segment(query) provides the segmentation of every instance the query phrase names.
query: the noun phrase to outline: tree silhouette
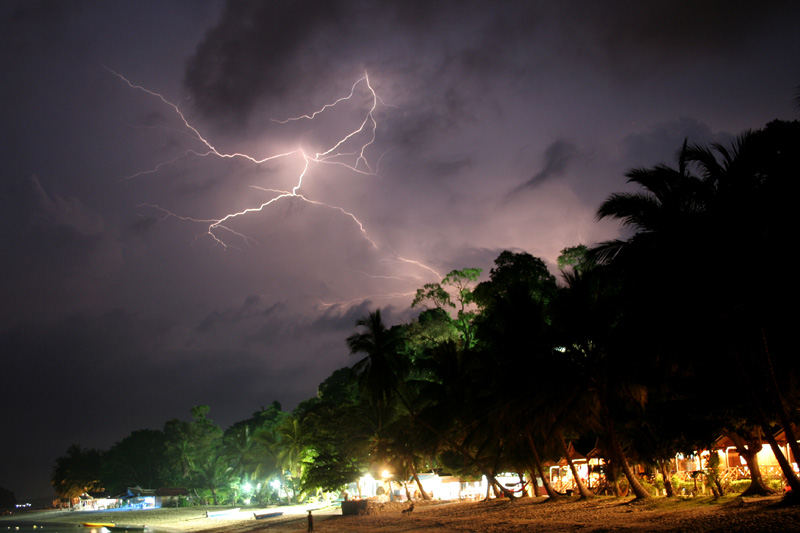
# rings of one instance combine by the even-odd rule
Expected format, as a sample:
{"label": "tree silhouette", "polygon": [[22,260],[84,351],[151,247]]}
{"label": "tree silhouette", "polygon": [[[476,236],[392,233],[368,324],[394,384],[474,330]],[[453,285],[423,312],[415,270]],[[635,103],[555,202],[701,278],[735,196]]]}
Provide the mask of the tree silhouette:
{"label": "tree silhouette", "polygon": [[377,414],[379,429],[387,422],[390,415],[389,410],[393,401],[399,398],[399,388],[406,365],[401,356],[402,342],[401,330],[397,328],[388,329],[383,323],[380,310],[376,310],[356,322],[357,327],[364,328],[363,332],[355,333],[347,338],[347,343],[352,354],[366,354],[352,367],[358,376],[362,391],[369,399]]}
{"label": "tree silhouette", "polygon": [[[792,429],[796,414],[789,411],[787,397],[797,392],[790,379],[796,368],[786,356],[789,338],[786,318],[777,310],[783,307],[778,301],[786,291],[784,280],[774,276],[772,264],[763,260],[789,240],[791,185],[800,171],[800,125],[775,121],[762,130],[744,133],[729,147],[714,143],[711,147],[684,145],[679,153],[677,170],[663,165],[628,172],[629,181],[641,185],[643,192],[611,195],[600,207],[598,217],[615,217],[636,232],[630,238],[604,243],[592,252],[601,263],[609,264],[624,274],[622,297],[625,308],[623,320],[631,341],[649,344],[648,360],[682,370],[673,377],[695,379],[701,399],[708,407],[716,406],[716,418],[736,432],[745,430],[737,420],[744,416],[751,426],[760,426],[764,434],[771,437],[773,420],[790,429],[786,439],[797,449]],[[724,384],[725,359],[737,362],[731,378],[745,382],[751,405],[740,404],[735,410],[722,399],[726,391],[707,377],[716,376]],[[789,483],[800,488],[796,474],[784,466]]]}
{"label": "tree silhouette", "polygon": [[51,476],[51,483],[57,495],[61,498],[71,499],[79,497],[85,493],[103,490],[103,485],[101,479],[101,468],[102,455],[100,451],[93,449],[85,449],[74,443],[68,448],[65,456],[58,457]]}

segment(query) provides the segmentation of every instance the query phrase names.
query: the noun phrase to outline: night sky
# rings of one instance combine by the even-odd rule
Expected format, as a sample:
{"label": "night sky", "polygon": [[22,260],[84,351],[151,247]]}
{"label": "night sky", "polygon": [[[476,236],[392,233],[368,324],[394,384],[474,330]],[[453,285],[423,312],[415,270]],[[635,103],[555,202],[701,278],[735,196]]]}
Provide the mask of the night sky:
{"label": "night sky", "polygon": [[[48,495],[52,463],[72,443],[105,449],[137,428],[160,428],[168,418],[188,418],[191,405],[210,404],[212,418],[225,427],[277,399],[286,409],[315,394],[317,385],[334,369],[353,362],[345,343],[357,318],[380,306],[389,324],[409,319],[413,290],[456,267],[488,267],[502,249],[525,250],[554,264],[560,248],[619,236],[616,223],[595,221],[595,209],[610,192],[625,190],[626,169],[672,161],[683,140],[728,142],[743,130],[800,115],[794,96],[800,83],[800,3],[726,2],[233,2],[0,2],[2,213],[0,445],[0,484],[23,498]],[[243,158],[197,157],[207,150],[168,104],[123,82],[110,69],[178,104],[193,127],[222,153],[242,152],[260,158],[301,148],[311,153],[326,149],[359,126],[372,102],[365,83],[356,85],[352,98],[311,120],[280,124],[274,120],[310,113],[346,94],[365,71],[377,95],[375,140],[364,153],[375,174],[356,173],[342,165],[310,164],[299,193],[356,215],[367,234],[343,211],[286,197],[259,211],[227,220],[223,246],[206,233],[209,224],[167,215],[213,220],[261,204],[295,185],[305,162],[296,154],[257,165]]]}

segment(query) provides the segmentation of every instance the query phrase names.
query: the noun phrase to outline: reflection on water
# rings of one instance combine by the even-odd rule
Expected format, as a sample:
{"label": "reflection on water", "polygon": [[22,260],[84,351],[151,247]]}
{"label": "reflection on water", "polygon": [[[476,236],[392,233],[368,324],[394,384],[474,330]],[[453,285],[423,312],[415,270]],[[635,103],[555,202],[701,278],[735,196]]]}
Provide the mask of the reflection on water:
{"label": "reflection on water", "polygon": [[[77,524],[37,523],[18,523],[1,521],[0,524],[0,533],[79,533],[112,533],[109,529],[102,527],[87,527]],[[148,533],[159,533],[158,529],[148,527],[145,531]],[[134,531],[143,531],[137,528],[129,530],[131,533]],[[121,529],[115,528],[115,531],[125,531],[125,529]]]}
{"label": "reflection on water", "polygon": [[73,524],[63,524],[41,523],[35,524],[29,523],[19,524],[4,522],[0,522],[0,533],[10,532],[19,533],[77,533],[79,530],[83,533],[107,533],[107,530],[101,529],[97,529],[83,528],[82,526]]}

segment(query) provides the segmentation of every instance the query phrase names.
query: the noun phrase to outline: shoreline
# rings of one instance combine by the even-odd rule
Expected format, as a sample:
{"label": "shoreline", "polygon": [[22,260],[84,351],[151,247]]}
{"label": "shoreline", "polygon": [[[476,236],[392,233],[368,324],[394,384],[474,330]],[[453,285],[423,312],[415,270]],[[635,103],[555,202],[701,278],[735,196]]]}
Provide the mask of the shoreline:
{"label": "shoreline", "polygon": [[[598,497],[588,500],[580,500],[575,497],[550,501],[546,498],[501,499],[475,502],[416,502],[413,511],[403,513],[408,504],[377,505],[366,515],[342,516],[338,507],[314,512],[314,530],[322,533],[344,531],[356,533],[412,533],[417,532],[452,533],[460,532],[493,533],[509,531],[542,531],[563,532],[580,530],[589,532],[614,531],[766,531],[800,531],[800,507],[779,506],[780,495],[756,498],[727,496],[715,501],[710,498],[674,499],[659,498],[651,501],[638,502],[628,498]],[[280,517],[256,521],[252,513],[263,509],[248,509],[237,513],[230,518],[209,518],[205,516],[206,508],[161,509],[146,511],[51,511],[4,517],[0,521],[76,524],[83,522],[111,521],[127,524],[147,524],[154,532],[243,533],[261,531],[272,533],[299,533],[307,530],[307,506],[286,506],[266,510],[287,511]]]}
{"label": "shoreline", "polygon": [[[83,510],[79,511],[61,510],[44,510],[0,517],[0,524],[11,524],[70,527],[79,526],[85,523],[112,523],[133,526],[148,525],[148,530],[158,533],[201,532],[218,532],[258,530],[279,523],[287,523],[306,519],[308,508],[315,510],[315,519],[322,520],[340,512],[339,507],[312,505],[248,508],[218,516],[207,517],[207,512],[224,511],[232,511],[228,506],[211,507],[164,508],[144,510]],[[281,516],[256,520],[254,513],[268,513],[270,512],[283,512]]]}

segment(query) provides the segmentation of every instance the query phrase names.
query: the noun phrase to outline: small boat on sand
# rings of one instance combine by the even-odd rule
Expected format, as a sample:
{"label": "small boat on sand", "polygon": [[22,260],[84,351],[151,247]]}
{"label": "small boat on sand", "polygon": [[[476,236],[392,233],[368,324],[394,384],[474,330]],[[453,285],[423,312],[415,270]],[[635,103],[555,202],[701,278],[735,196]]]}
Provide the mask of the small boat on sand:
{"label": "small boat on sand", "polygon": [[81,525],[85,527],[96,528],[104,528],[110,531],[121,532],[140,532],[148,530],[146,525],[127,525],[103,522],[83,522]]}
{"label": "small boat on sand", "polygon": [[240,512],[240,508],[235,508],[231,509],[227,509],[215,511],[206,511],[206,518],[223,518],[231,516]]}
{"label": "small boat on sand", "polygon": [[280,511],[278,512],[272,512],[258,513],[254,512],[254,518],[257,520],[276,517],[284,515],[282,514],[284,513]]}

